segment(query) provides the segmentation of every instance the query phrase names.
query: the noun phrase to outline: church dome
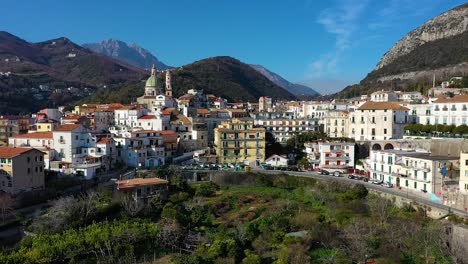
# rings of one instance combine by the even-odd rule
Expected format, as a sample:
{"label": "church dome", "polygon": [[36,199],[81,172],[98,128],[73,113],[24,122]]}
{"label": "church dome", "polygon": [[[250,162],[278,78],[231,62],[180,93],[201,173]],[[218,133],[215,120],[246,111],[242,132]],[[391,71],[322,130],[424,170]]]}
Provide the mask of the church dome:
{"label": "church dome", "polygon": [[156,69],[154,64],[151,70],[151,76],[147,79],[146,84],[145,86],[148,87],[155,87],[157,86],[157,82]]}
{"label": "church dome", "polygon": [[147,79],[146,84],[145,86],[148,87],[156,87],[157,85],[157,79],[156,75],[152,75]]}

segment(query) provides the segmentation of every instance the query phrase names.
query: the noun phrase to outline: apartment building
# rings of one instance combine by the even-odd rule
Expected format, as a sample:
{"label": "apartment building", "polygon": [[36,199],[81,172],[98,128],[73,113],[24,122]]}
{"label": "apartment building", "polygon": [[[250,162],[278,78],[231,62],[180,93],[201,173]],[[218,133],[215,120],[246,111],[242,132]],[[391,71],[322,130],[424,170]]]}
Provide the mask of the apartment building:
{"label": "apartment building", "polygon": [[152,168],[162,166],[165,164],[165,148],[161,131],[151,130],[139,130],[122,134],[121,137],[117,137],[113,138],[115,141],[117,152],[117,159],[132,167],[139,168]]}
{"label": "apartment building", "polygon": [[320,131],[319,119],[301,118],[297,118],[295,114],[290,112],[279,113],[273,112],[265,112],[263,113],[258,113],[256,116],[255,114],[254,123],[256,125],[265,127],[266,131],[272,134],[276,141],[280,143],[286,143],[288,139],[298,133]]}
{"label": "apartment building", "polygon": [[302,105],[303,108],[302,113],[304,118],[323,118],[326,114],[327,113],[330,106],[328,102],[319,102],[312,101],[308,102],[304,102]]}
{"label": "apartment building", "polygon": [[17,116],[0,116],[0,145],[5,145],[9,142],[8,141],[9,138],[19,134],[27,133],[29,128],[29,118],[25,117]]}
{"label": "apartment building", "polygon": [[10,194],[17,194],[24,192],[43,189],[44,187],[44,153],[34,148],[14,147],[0,147],[0,190]]}
{"label": "apartment building", "polygon": [[430,118],[430,124],[437,125],[437,124],[452,125],[460,126],[461,125],[468,125],[468,95],[457,95],[451,98],[439,98],[432,103],[432,114]]}
{"label": "apartment building", "polygon": [[350,113],[350,125],[349,123],[350,130],[349,137],[353,138],[357,141],[372,140],[377,140],[398,139],[403,137],[404,133],[404,127],[408,122],[408,108],[404,107],[397,103],[393,102],[366,102],[355,111]]}
{"label": "apartment building", "polygon": [[342,169],[353,168],[355,165],[355,144],[346,142],[317,142],[313,143],[309,143],[305,144],[305,150],[308,159],[311,164],[315,167],[319,167],[323,169]]}
{"label": "apartment building", "polygon": [[53,132],[34,132],[32,133],[21,134],[10,138],[8,142],[10,147],[31,147],[39,150],[44,153],[44,162],[45,168],[50,168],[50,160],[53,160],[55,158],[55,154],[53,136]]}
{"label": "apartment building", "polygon": [[272,111],[273,106],[272,99],[272,98],[265,96],[263,96],[259,98],[259,111],[262,112],[268,112]]}
{"label": "apartment building", "polygon": [[329,137],[339,138],[343,138],[348,136],[349,132],[349,112],[347,111],[330,111],[325,115],[324,120],[324,128],[325,134],[326,132]]}
{"label": "apartment building", "polygon": [[252,121],[243,121],[238,119],[234,119],[230,122],[225,122],[216,128],[215,129],[215,135],[214,144],[220,163],[230,162],[231,163],[253,163],[257,165],[265,159],[265,128],[261,127],[256,127]]}
{"label": "apartment building", "polygon": [[440,194],[445,181],[455,178],[457,173],[453,169],[454,164],[458,162],[459,157],[433,156],[427,152],[419,152],[408,150],[371,150],[369,159],[365,162],[371,172],[370,177],[376,179],[391,183],[398,188],[406,188],[412,191],[423,191],[431,193]]}

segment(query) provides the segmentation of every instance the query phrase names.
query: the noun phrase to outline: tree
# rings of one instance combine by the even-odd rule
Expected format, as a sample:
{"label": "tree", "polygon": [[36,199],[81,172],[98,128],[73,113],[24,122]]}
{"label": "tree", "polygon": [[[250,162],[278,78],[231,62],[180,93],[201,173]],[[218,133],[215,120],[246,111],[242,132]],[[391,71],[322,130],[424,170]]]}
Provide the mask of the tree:
{"label": "tree", "polygon": [[121,205],[130,216],[135,217],[139,212],[143,210],[144,206],[143,202],[139,199],[135,199],[132,195],[123,194],[120,198],[120,203]]}
{"label": "tree", "polygon": [[15,202],[14,200],[10,195],[5,193],[0,195],[0,211],[2,215],[2,222],[5,222],[5,218],[10,211],[12,211]]}
{"label": "tree", "polygon": [[368,200],[369,207],[371,208],[371,212],[378,218],[380,225],[385,225],[388,221],[390,217],[392,214],[391,210],[393,206],[392,202],[390,200],[383,198],[379,196],[374,196]]}

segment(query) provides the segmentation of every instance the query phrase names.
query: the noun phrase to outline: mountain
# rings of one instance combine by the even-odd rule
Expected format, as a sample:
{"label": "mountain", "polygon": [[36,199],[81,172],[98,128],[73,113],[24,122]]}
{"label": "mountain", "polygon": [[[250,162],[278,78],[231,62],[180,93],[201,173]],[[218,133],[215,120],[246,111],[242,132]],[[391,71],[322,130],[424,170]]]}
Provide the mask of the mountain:
{"label": "mountain", "polygon": [[91,43],[83,44],[82,46],[96,52],[116,59],[137,67],[144,68],[151,68],[154,63],[158,70],[164,70],[170,68],[170,67],[161,62],[150,52],[134,43],[128,44],[122,41],[113,39],[108,39],[102,41],[98,43]]}
{"label": "mountain", "polygon": [[[222,56],[204,59],[178,68],[171,69],[172,83],[174,96],[178,97],[185,94],[190,89],[203,89],[205,93],[212,94],[223,97],[232,102],[244,101],[255,102],[262,96],[268,96],[277,99],[291,100],[297,97],[282,87],[276,84],[248,65],[234,58],[226,56]],[[143,82],[136,86],[129,85],[123,86],[118,90],[112,91],[107,90],[98,92],[97,94],[86,99],[89,102],[102,103],[111,101],[107,100],[122,101],[139,96],[143,93]],[[158,83],[162,84],[166,73],[162,72],[158,74]]]}
{"label": "mountain", "polygon": [[429,20],[406,35],[392,46],[383,56],[373,71],[368,74],[359,84],[346,87],[343,91],[334,96],[347,97],[360,95],[387,88],[406,90],[416,90],[425,91],[432,86],[432,80],[435,75],[437,84],[454,76],[468,76],[468,2],[441,14]]}
{"label": "mountain", "polygon": [[5,74],[0,74],[0,113],[7,113],[12,114],[23,112],[37,111],[40,107],[64,105],[75,100],[93,93],[97,87],[110,87],[114,85],[131,81],[139,81],[148,75],[144,70],[91,51],[76,44],[64,37],[36,43],[31,43],[4,31],[0,31],[0,72]]}
{"label": "mountain", "polygon": [[259,72],[271,81],[278,85],[279,86],[284,88],[293,94],[297,96],[303,96],[301,95],[312,96],[320,96],[320,94],[311,88],[307,86],[299,84],[295,84],[288,81],[279,75],[271,71],[260,65],[250,64],[250,66]]}
{"label": "mountain", "polygon": [[50,76],[52,79],[71,82],[76,82],[88,85],[94,86],[119,82],[131,79],[137,80],[145,76],[144,70],[138,68],[99,54],[93,52],[74,43],[66,38],[59,38],[37,43],[30,43],[7,32],[0,31],[0,72],[9,72],[22,76],[44,74]]}

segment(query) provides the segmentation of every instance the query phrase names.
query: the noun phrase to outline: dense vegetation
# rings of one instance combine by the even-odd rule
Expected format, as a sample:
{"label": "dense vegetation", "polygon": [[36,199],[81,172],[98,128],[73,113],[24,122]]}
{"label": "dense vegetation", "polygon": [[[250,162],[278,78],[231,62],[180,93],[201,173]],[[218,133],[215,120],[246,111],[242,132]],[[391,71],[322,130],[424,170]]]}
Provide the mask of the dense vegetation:
{"label": "dense vegetation", "polygon": [[419,135],[424,134],[431,135],[435,133],[444,133],[450,135],[464,135],[468,134],[468,126],[464,125],[457,126],[453,125],[437,125],[425,124],[427,125],[419,124],[410,124],[405,126],[405,130],[409,132],[411,134],[415,134]]}
{"label": "dense vegetation", "polygon": [[27,236],[15,247],[4,250],[0,257],[0,263],[61,263],[65,262],[80,263],[132,263],[136,262],[157,263],[162,260],[177,263],[354,263],[373,258],[381,263],[452,263],[456,261],[445,246],[446,237],[442,225],[423,216],[424,210],[417,211],[411,207],[397,208],[389,201],[369,193],[363,185],[348,186],[333,182],[318,182],[314,179],[285,176],[244,175],[241,179],[236,175],[227,175],[217,180],[230,183],[230,185],[203,183],[190,186],[176,176],[171,182],[171,191],[167,201],[156,197],[146,205],[136,205],[133,200],[123,196],[112,196],[109,191],[101,190],[75,198],[64,198],[57,200],[47,213],[33,221],[27,228],[36,236]]}
{"label": "dense vegetation", "polygon": [[184,66],[172,71],[172,85],[176,96],[183,95],[188,89],[202,89],[207,93],[211,93],[225,98],[232,102],[243,101],[257,102],[260,96],[269,96],[273,98],[286,99],[293,99],[296,97],[283,88],[273,83],[260,73],[248,65],[243,63],[236,59],[225,56],[223,57],[215,57],[202,60]]}
{"label": "dense vegetation", "polygon": [[117,102],[119,103],[128,104],[136,101],[136,99],[144,94],[144,81],[130,81],[124,83],[112,85],[106,88],[102,88],[100,89],[92,95],[75,102],[75,104],[79,105],[87,103],[113,103]]}
{"label": "dense vegetation", "polygon": [[468,61],[468,35],[468,31],[461,34],[449,38],[441,39],[425,43],[413,51],[397,58],[389,64],[377,70],[373,71],[363,80],[364,82],[378,79],[379,77],[414,71],[427,70],[434,69],[450,65],[454,65]]}

